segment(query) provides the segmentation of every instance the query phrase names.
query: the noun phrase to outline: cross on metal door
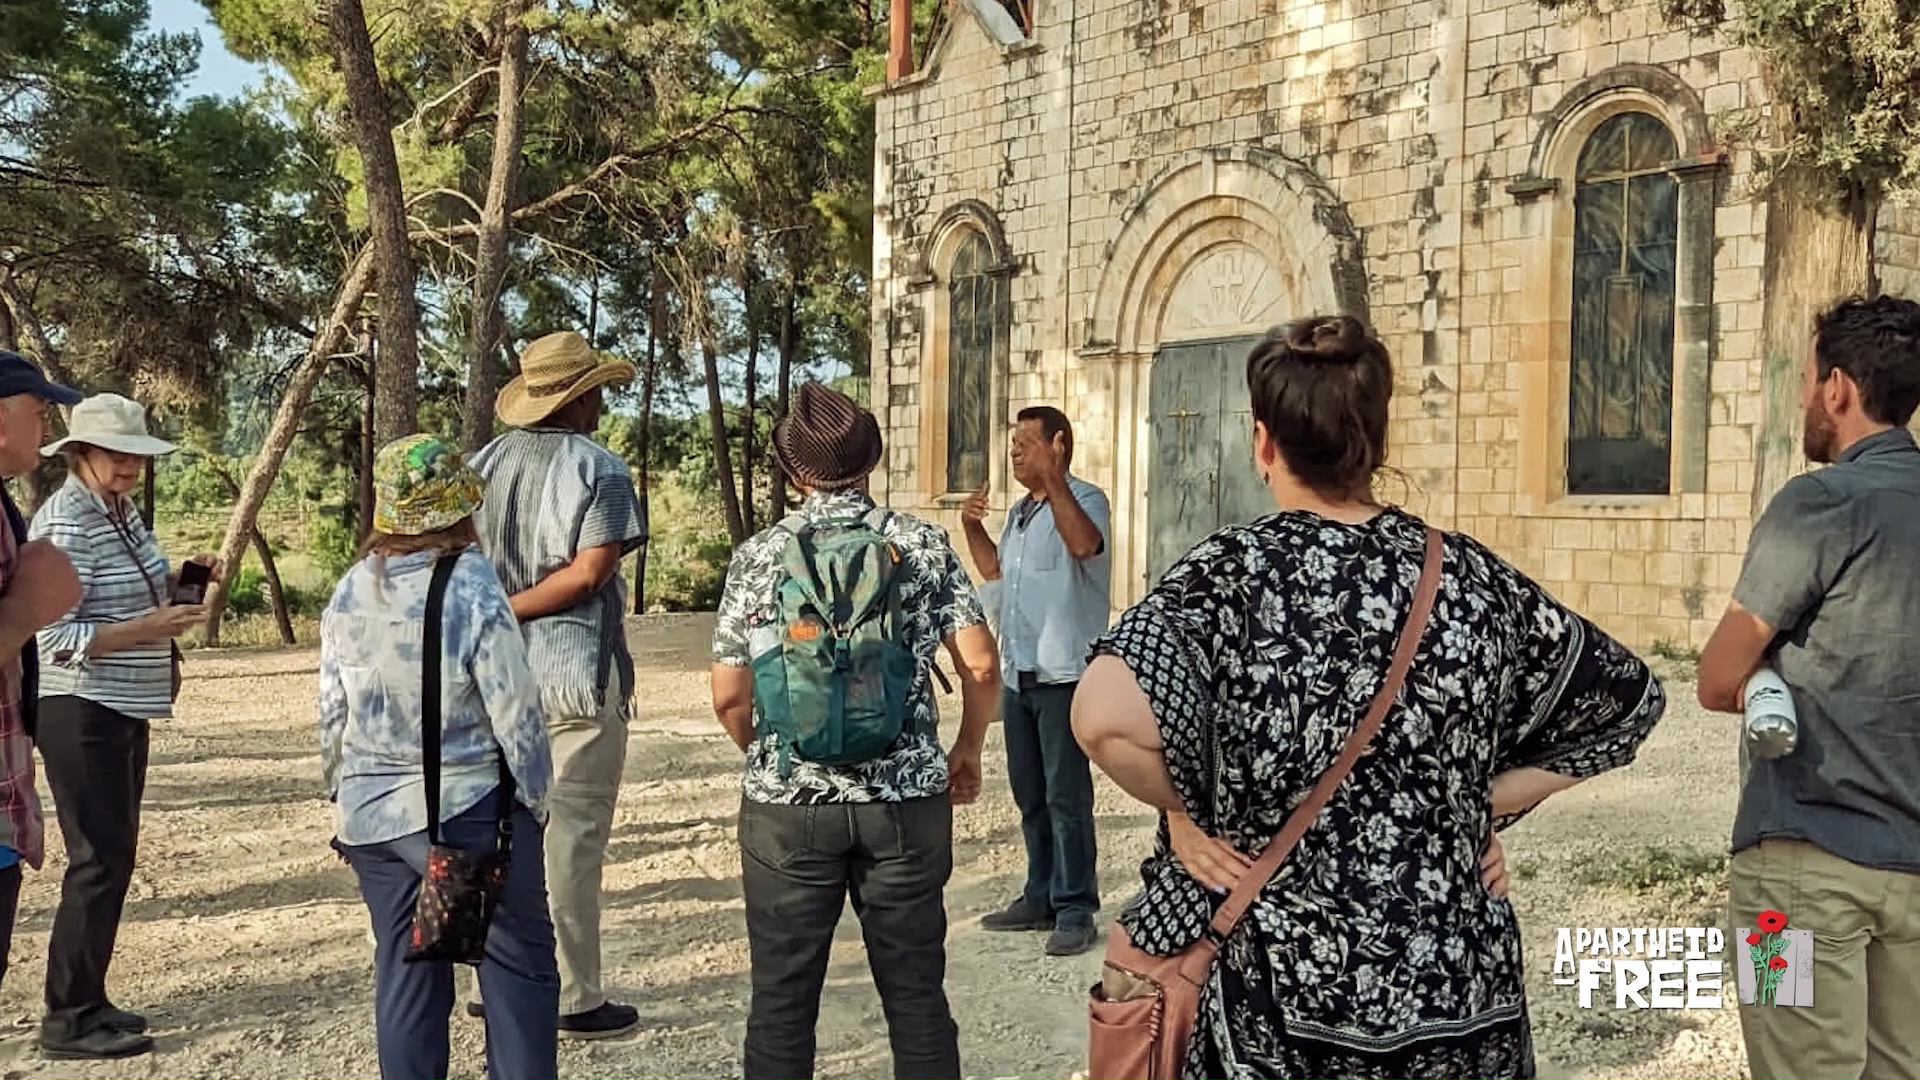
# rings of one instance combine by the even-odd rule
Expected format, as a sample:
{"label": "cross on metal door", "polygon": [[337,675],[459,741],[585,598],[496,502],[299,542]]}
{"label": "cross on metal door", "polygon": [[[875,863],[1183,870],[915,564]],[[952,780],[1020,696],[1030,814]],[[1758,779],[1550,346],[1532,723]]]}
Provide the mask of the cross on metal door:
{"label": "cross on metal door", "polygon": [[1244,359],[1258,337],[1162,346],[1155,358],[1150,379],[1147,575],[1149,586],[1201,539],[1226,524],[1248,522],[1272,510],[1270,497],[1255,473],[1251,457],[1252,419],[1244,382]]}

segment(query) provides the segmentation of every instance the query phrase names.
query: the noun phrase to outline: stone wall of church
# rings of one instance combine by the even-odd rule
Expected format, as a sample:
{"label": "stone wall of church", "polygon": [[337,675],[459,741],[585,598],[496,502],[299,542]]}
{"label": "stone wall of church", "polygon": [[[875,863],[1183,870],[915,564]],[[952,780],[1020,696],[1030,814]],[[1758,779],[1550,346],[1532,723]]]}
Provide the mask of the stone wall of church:
{"label": "stone wall of church", "polygon": [[[1398,364],[1392,461],[1408,478],[1407,503],[1442,524],[1476,534],[1600,624],[1639,646],[1701,644],[1735,580],[1751,513],[1753,427],[1759,417],[1763,207],[1747,199],[1748,160],[1715,148],[1710,116],[1758,103],[1752,60],[1720,36],[1666,28],[1650,3],[1585,15],[1545,10],[1533,0],[1213,0],[1143,5],[1134,0],[1036,0],[1032,35],[1014,43],[962,9],[927,70],[878,92],[874,388],[891,440],[882,488],[891,504],[957,525],[958,495],[944,492],[939,430],[945,425],[938,271],[943,233],[990,213],[1012,276],[1000,422],[1027,403],[1062,404],[1082,434],[1075,470],[1115,495],[1117,606],[1143,591],[1140,524],[1118,520],[1141,511],[1145,373],[1162,329],[1180,321],[1196,335],[1227,316],[1181,312],[1196,301],[1177,233],[1275,251],[1278,291],[1233,318],[1283,318],[1336,306],[1363,307]],[[1599,499],[1563,495],[1572,166],[1581,130],[1627,106],[1657,113],[1674,129],[1683,198],[1672,496]],[[996,442],[993,492],[1005,505],[1004,454]]]}

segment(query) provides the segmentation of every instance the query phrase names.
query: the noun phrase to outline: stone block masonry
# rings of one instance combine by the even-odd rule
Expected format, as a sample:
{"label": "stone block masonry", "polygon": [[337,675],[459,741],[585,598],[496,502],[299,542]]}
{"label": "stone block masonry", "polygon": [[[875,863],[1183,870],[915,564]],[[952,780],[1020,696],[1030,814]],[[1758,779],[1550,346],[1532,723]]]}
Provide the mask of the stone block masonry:
{"label": "stone block masonry", "polygon": [[[1367,318],[1391,349],[1398,369],[1390,458],[1405,482],[1384,492],[1440,524],[1477,537],[1634,647],[1698,647],[1713,628],[1737,576],[1750,520],[1755,428],[1761,417],[1760,339],[1767,208],[1753,193],[1750,155],[1717,142],[1714,115],[1765,103],[1754,60],[1725,34],[1670,29],[1652,4],[1603,3],[1598,11],[1546,10],[1534,0],[1033,0],[1033,30],[1009,40],[960,3],[922,70],[877,89],[874,401],[884,404],[891,452],[876,485],[892,505],[958,526],[959,493],[947,490],[948,413],[973,343],[956,343],[948,261],[969,229],[990,237],[1008,301],[989,356],[991,486],[999,506],[1010,504],[1003,424],[1022,406],[1046,402],[1066,409],[1080,434],[1075,471],[1110,491],[1115,505],[1115,608],[1142,596],[1162,534],[1188,527],[1150,488],[1166,464],[1162,357],[1194,355],[1195,342],[1244,339],[1290,317],[1342,309]],[[1631,294],[1673,298],[1668,427],[1647,436],[1670,457],[1666,490],[1634,495],[1570,494],[1568,459],[1574,372],[1574,231],[1583,148],[1601,125],[1627,111],[1650,115],[1673,138],[1660,161],[1638,165],[1673,192],[1671,277]],[[1881,229],[1878,255],[1887,288],[1920,284],[1920,220],[1896,215]],[[1245,419],[1244,388],[1230,364],[1212,422],[1227,444],[1211,477],[1224,491],[1249,464],[1232,440]],[[1221,500],[1221,520],[1245,514]]]}

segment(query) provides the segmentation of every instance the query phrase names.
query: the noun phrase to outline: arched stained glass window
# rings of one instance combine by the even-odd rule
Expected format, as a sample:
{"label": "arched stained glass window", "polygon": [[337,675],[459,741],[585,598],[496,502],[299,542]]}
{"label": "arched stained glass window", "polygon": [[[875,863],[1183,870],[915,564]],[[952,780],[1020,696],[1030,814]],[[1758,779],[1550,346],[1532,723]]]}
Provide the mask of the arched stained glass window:
{"label": "arched stained glass window", "polygon": [[981,234],[970,231],[957,250],[948,273],[949,311],[946,357],[948,368],[947,417],[947,491],[972,492],[987,482],[991,440],[991,393],[997,351],[1004,336],[1002,328],[1009,315],[1004,277],[991,273],[994,261],[989,244]]}
{"label": "arched stained glass window", "polygon": [[1587,140],[1578,159],[1575,194],[1570,399],[1567,457],[1568,494],[1665,494],[1670,491],[1678,201],[1678,183],[1664,167],[1677,156],[1675,138],[1663,122],[1647,113],[1627,112],[1605,121]]}

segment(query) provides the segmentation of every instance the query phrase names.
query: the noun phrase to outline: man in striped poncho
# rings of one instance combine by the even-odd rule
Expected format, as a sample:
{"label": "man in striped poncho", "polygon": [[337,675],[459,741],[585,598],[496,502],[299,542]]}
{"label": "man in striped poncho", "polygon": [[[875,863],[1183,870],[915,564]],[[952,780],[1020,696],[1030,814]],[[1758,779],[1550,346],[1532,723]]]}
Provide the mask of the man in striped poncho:
{"label": "man in striped poncho", "polygon": [[624,633],[625,588],[618,571],[622,556],[646,543],[647,531],[625,462],[592,440],[602,412],[602,389],[634,378],[633,365],[597,354],[578,333],[558,333],[534,341],[521,357],[521,373],[502,390],[495,405],[499,420],[510,428],[473,458],[473,466],[488,482],[485,501],[476,517],[486,554],[494,562],[525,632],[531,668],[538,678],[552,742],[553,775],[545,849],[549,896],[561,982],[560,1033],[571,1038],[602,1038],[621,1034],[638,1025],[637,1009],[610,1001],[601,985],[600,915],[602,871],[625,756],[634,672]]}

